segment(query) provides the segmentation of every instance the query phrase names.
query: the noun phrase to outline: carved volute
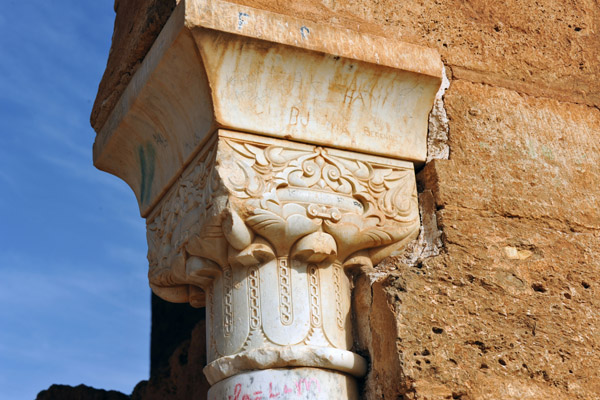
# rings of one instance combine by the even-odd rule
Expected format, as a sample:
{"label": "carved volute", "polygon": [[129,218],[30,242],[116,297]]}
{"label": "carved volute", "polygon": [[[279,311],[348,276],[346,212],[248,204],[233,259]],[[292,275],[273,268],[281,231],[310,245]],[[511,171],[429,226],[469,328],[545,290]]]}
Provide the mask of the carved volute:
{"label": "carved volute", "polygon": [[413,162],[425,160],[427,116],[441,78],[440,59],[433,51],[340,29],[315,26],[309,22],[219,1],[182,1],[95,141],[95,165],[125,179],[135,192],[147,224],[149,279],[153,291],[164,299],[207,308],[208,366],[203,370],[212,386],[209,399],[226,399],[262,393],[263,398],[358,398],[353,377],[365,376],[368,362],[353,352],[349,270],[360,266],[369,268],[416,237],[420,226]]}

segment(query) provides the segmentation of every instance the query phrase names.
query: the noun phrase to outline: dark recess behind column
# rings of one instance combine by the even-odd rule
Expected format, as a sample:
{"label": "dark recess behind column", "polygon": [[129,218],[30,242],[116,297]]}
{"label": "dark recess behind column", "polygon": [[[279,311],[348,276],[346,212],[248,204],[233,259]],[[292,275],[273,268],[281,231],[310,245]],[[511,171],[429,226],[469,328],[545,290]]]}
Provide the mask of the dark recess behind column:
{"label": "dark recess behind column", "polygon": [[199,321],[205,320],[205,308],[197,309],[192,307],[188,304],[178,304],[166,302],[153,293],[151,302],[152,310],[151,344],[150,365],[150,376],[155,377],[162,372],[166,371],[169,366],[169,358],[177,347],[183,342],[190,339],[191,333],[193,329]]}

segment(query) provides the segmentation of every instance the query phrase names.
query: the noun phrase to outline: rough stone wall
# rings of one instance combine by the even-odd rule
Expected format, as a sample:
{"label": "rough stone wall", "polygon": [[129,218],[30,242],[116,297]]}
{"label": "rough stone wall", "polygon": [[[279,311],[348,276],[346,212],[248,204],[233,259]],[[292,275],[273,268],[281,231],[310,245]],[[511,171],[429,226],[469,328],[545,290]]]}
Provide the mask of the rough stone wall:
{"label": "rough stone wall", "polygon": [[[353,297],[356,316],[357,350],[371,359],[371,371],[364,385],[366,399],[600,399],[600,199],[600,5],[597,0],[509,0],[504,2],[449,0],[294,0],[236,0],[244,4],[353,28],[435,48],[442,54],[450,84],[442,102],[448,118],[449,159],[432,159],[417,173],[425,232],[407,254],[387,260],[375,270],[358,273]],[[101,127],[105,114],[125,87],[175,1],[121,0],[118,9],[113,47],[92,118],[93,125]],[[178,398],[173,387],[189,385],[193,378],[180,361],[184,351],[195,355],[188,367],[197,368],[203,343],[196,329],[191,341],[184,342],[171,359],[173,374],[154,386],[171,384],[172,394],[160,398]]]}
{"label": "rough stone wall", "polygon": [[[600,323],[599,319],[600,215],[598,208],[600,180],[600,113],[594,107],[527,95],[501,87],[454,79],[444,99],[450,124],[450,160],[433,160],[418,175],[420,190],[433,195],[438,225],[442,232],[443,247],[440,255],[406,263],[401,259],[388,261],[386,274],[367,274],[364,279],[376,280],[376,284],[357,286],[356,298],[372,298],[370,308],[359,320],[373,331],[379,326],[382,313],[393,313],[396,342],[377,352],[393,359],[371,374],[368,383],[370,399],[390,398],[425,399],[459,398],[464,399],[591,399],[600,397]],[[386,387],[388,364],[401,373],[403,385]],[[381,346],[367,341],[366,348]]]}

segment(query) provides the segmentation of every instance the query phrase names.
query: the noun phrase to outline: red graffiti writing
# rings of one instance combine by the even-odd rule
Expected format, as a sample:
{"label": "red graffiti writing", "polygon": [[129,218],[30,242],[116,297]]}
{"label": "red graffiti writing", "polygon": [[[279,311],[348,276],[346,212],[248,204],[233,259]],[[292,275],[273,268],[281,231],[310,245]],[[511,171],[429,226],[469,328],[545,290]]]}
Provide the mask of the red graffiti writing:
{"label": "red graffiti writing", "polygon": [[279,390],[275,389],[273,382],[269,382],[268,391],[256,390],[258,388],[249,388],[243,391],[241,383],[236,384],[233,391],[233,394],[228,396],[228,400],[261,400],[278,399],[282,400],[287,399],[291,399],[300,396],[304,393],[321,393],[321,388],[319,380],[315,378],[301,378],[296,381],[285,383],[283,384],[283,388]]}

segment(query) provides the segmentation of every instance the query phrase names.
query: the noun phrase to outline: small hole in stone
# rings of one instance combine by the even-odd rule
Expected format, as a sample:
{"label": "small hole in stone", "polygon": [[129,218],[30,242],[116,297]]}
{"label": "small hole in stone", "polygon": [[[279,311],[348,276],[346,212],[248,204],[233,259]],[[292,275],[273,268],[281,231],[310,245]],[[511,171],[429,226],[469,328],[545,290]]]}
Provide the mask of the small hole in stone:
{"label": "small hole in stone", "polygon": [[432,330],[435,334],[439,334],[443,333],[443,329],[438,327],[433,327]]}
{"label": "small hole in stone", "polygon": [[546,292],[546,288],[540,283],[536,283],[532,284],[532,289],[537,292],[545,293]]}
{"label": "small hole in stone", "polygon": [[566,292],[563,294],[566,299],[570,299],[572,298],[571,294],[570,294]]}
{"label": "small hole in stone", "polygon": [[423,356],[427,356],[431,354],[428,349],[426,349],[420,354]]}
{"label": "small hole in stone", "polygon": [[590,288],[590,284],[588,282],[584,281],[582,281],[581,285],[586,289]]}
{"label": "small hole in stone", "polygon": [[571,370],[569,370],[569,373],[572,374],[574,372]]}
{"label": "small hole in stone", "polygon": [[573,29],[577,32],[581,31],[583,29],[580,27],[576,27]]}
{"label": "small hole in stone", "polygon": [[503,366],[506,366],[506,362],[501,358],[497,361]]}
{"label": "small hole in stone", "polygon": [[425,362],[426,364],[430,364],[430,360],[427,360],[426,358]]}
{"label": "small hole in stone", "polygon": [[542,371],[542,375],[544,380],[547,381],[551,380],[550,379],[550,378],[547,372],[546,371]]}
{"label": "small hole in stone", "polygon": [[416,364],[419,365],[421,364],[421,361],[420,360],[416,360]]}
{"label": "small hole in stone", "polygon": [[487,364],[483,363],[482,363],[480,367],[480,369],[487,369],[489,368]]}

